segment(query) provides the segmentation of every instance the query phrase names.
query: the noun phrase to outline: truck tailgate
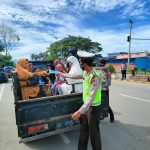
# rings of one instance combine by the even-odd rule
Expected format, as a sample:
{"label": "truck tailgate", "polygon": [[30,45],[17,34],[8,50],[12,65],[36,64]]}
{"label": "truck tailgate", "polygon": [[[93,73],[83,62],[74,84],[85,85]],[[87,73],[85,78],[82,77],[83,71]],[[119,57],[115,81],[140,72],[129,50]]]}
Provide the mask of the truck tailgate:
{"label": "truck tailgate", "polygon": [[[51,131],[51,134],[55,134],[64,130],[68,130],[72,129],[77,126],[79,126],[79,121],[72,121],[71,118],[71,114],[76,111],[81,107],[82,103],[82,95],[81,93],[77,94],[78,93],[74,94],[57,96],[46,97],[33,99],[28,101],[20,101],[15,103],[16,119],[16,123],[18,127],[18,136],[22,138],[30,138],[30,140],[32,136],[36,136],[42,134],[46,136],[51,135],[47,133]],[[30,129],[35,128],[33,127],[40,128],[40,126],[42,126],[46,127],[46,130],[42,130],[37,132],[30,132]]]}

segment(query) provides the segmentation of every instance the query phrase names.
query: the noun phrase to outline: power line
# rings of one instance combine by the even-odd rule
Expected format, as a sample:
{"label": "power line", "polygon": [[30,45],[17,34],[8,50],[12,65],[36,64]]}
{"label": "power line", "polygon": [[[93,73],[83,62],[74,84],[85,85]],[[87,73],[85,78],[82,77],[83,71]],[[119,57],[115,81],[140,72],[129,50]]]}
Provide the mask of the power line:
{"label": "power line", "polygon": [[146,39],[136,38],[132,38],[130,39],[137,40],[150,40],[150,39]]}

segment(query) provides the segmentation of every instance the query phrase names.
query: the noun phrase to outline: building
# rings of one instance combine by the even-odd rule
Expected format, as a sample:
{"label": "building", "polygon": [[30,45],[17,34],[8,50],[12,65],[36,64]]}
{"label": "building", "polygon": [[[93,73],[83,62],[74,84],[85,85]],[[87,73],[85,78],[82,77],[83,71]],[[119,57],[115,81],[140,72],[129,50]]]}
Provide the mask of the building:
{"label": "building", "polygon": [[[138,70],[145,70],[150,71],[150,56],[148,56],[148,52],[139,52],[137,53],[132,53],[131,56],[130,61],[130,65],[133,64],[137,67]],[[115,68],[116,72],[120,72],[121,70],[121,65],[123,62],[128,63],[128,53],[121,53],[117,55],[116,54],[115,58],[112,59],[112,57],[109,57],[110,55],[108,57],[108,64],[112,64]]]}
{"label": "building", "polygon": [[115,53],[108,53],[108,58],[116,58],[116,56],[123,54],[129,54],[125,52],[117,52]]}

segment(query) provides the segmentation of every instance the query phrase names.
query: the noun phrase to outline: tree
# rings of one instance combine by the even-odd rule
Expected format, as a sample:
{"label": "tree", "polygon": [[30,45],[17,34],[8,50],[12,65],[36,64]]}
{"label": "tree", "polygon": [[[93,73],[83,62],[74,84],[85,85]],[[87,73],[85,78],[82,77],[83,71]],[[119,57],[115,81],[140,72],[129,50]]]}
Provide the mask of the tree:
{"label": "tree", "polygon": [[4,51],[4,47],[1,41],[0,42],[0,52]]}
{"label": "tree", "polygon": [[101,44],[97,42],[91,42],[93,41],[89,38],[86,38],[79,36],[78,37],[74,36],[69,36],[59,41],[57,41],[51,44],[47,49],[48,49],[47,51],[49,54],[49,59],[52,60],[53,60],[61,55],[61,51],[62,49],[62,53],[65,58],[68,54],[68,50],[71,48],[72,48],[76,50],[84,50],[88,52],[98,53],[103,50],[102,49]]}
{"label": "tree", "polygon": [[0,68],[7,66],[13,66],[13,62],[10,60],[12,59],[11,55],[6,56],[1,54],[1,51],[2,53],[4,51],[4,47],[1,42],[0,40]]}
{"label": "tree", "polygon": [[35,61],[40,57],[36,54],[32,54],[30,55],[31,59],[31,60],[35,60]]}
{"label": "tree", "polygon": [[110,63],[107,67],[110,73],[116,73],[114,66],[111,64]]}
{"label": "tree", "polygon": [[15,42],[19,41],[20,39],[18,35],[16,33],[11,27],[4,23],[1,23],[0,26],[0,38],[2,43],[4,47],[5,53],[6,51],[6,57],[8,54],[8,50],[9,50],[14,46]]}
{"label": "tree", "polygon": [[30,56],[31,60],[34,60],[35,56],[35,54],[31,54]]}
{"label": "tree", "polygon": [[0,54],[0,68],[7,66],[13,66],[13,62],[11,61],[12,57],[9,55],[7,56]]}
{"label": "tree", "polygon": [[31,54],[30,56],[31,60],[45,60],[45,56],[47,56],[48,57],[46,52],[41,53],[43,52],[39,53],[40,54]]}

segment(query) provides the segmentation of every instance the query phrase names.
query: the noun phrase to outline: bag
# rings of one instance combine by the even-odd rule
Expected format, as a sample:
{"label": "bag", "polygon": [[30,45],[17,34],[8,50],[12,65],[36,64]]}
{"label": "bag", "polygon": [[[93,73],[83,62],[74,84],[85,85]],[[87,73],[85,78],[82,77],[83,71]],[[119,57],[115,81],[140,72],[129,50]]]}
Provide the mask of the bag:
{"label": "bag", "polygon": [[39,83],[39,78],[37,77],[30,77],[28,80],[28,86],[37,86]]}

